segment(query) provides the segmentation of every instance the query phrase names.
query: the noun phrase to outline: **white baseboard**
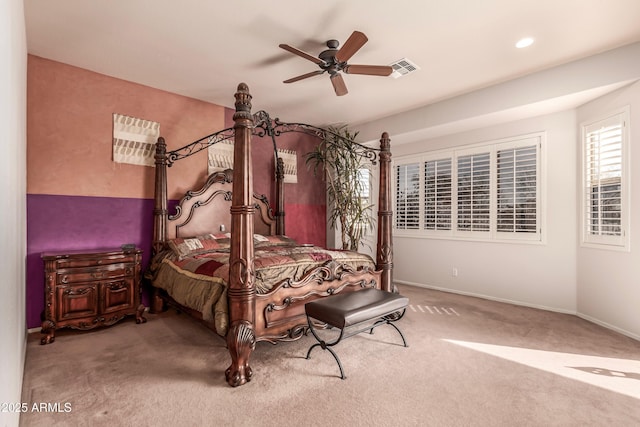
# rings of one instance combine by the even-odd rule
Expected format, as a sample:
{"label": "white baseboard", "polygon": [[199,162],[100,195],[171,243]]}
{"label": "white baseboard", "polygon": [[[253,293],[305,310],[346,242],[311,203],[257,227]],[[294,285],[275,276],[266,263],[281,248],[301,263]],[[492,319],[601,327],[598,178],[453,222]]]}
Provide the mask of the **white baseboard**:
{"label": "white baseboard", "polygon": [[603,327],[609,329],[636,340],[640,341],[640,336],[636,334],[630,332],[623,329],[607,323],[600,320],[587,315],[581,313],[577,313],[577,316],[585,320]]}
{"label": "white baseboard", "polygon": [[516,301],[498,298],[487,295],[460,291],[417,283],[398,280],[394,280],[395,283],[418,287],[428,289],[474,297],[500,302],[521,306],[566,314],[574,315],[585,320],[634,339],[640,341],[640,336],[615,326],[578,312],[525,303],[520,301]]}
{"label": "white baseboard", "polygon": [[440,291],[478,298],[515,305],[538,309],[566,314],[577,315],[575,311],[561,309],[554,307],[549,307],[540,305],[530,304],[525,302],[513,300],[498,298],[493,296],[470,292],[466,292],[452,289],[410,282],[406,281],[394,280],[395,283],[403,284],[427,289],[431,289]]}

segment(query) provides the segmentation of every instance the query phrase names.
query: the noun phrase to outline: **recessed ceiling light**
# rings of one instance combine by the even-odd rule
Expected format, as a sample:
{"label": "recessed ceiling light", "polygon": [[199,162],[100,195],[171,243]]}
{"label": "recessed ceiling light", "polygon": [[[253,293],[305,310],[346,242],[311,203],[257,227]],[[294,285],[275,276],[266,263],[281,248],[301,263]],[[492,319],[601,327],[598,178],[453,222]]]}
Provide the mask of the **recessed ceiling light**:
{"label": "recessed ceiling light", "polygon": [[515,46],[518,48],[524,48],[529,46],[533,44],[534,43],[534,39],[530,37],[525,37],[527,38],[523,38],[518,41]]}

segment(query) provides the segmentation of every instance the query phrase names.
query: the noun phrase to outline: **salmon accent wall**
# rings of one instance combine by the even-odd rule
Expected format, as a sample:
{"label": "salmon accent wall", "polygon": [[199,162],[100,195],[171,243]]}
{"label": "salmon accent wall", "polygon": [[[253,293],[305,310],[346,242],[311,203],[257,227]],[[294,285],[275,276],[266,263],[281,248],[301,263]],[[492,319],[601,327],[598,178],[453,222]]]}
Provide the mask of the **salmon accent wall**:
{"label": "salmon accent wall", "polygon": [[[225,107],[185,97],[31,55],[28,59],[27,90],[27,193],[32,194],[53,194],[142,198],[153,198],[153,184],[154,168],[150,167],[116,163],[112,162],[112,114],[116,113],[159,122],[161,135],[165,137],[169,151],[223,128],[225,117]],[[202,169],[202,176],[206,176],[206,153],[202,152],[177,165],[171,189],[186,188],[181,179],[182,173],[197,168]],[[235,88],[229,88],[231,100]],[[176,190],[170,197],[179,198]]]}
{"label": "salmon accent wall", "polygon": [[[113,163],[112,158],[112,114],[117,113],[159,122],[161,136],[165,137],[169,151],[173,150],[233,124],[231,109],[114,78],[61,63],[29,55],[28,59],[27,80],[27,291],[27,327],[32,328],[40,327],[40,314],[44,307],[44,274],[41,253],[47,251],[117,247],[126,243],[132,243],[143,249],[143,269],[148,264],[151,251],[153,220],[154,167]],[[298,184],[285,184],[285,214],[286,233],[301,243],[311,243],[326,246],[326,209],[324,183],[305,167],[304,155],[319,142],[311,136],[299,134],[286,134],[278,138],[278,148],[294,150],[298,153]],[[168,168],[169,210],[189,190],[206,179],[208,154],[204,151],[181,161]],[[274,201],[274,173],[273,144],[270,138],[254,138],[252,144],[254,192],[264,194]],[[231,104],[235,90],[228,87]]]}
{"label": "salmon accent wall", "polygon": [[[326,194],[324,181],[311,170],[307,168],[304,155],[314,149],[319,141],[316,137],[300,133],[293,132],[280,135],[276,139],[277,148],[297,151],[297,183],[284,183],[285,203],[285,226],[286,234],[300,243],[311,243],[319,246],[326,247]],[[252,145],[252,153],[254,188],[255,193],[267,195],[271,201],[275,200],[274,173],[274,165],[273,142],[270,137],[253,138]],[[233,110],[227,109],[225,117],[225,127],[233,127]],[[279,118],[285,123],[287,118]],[[170,177],[173,171],[169,171]],[[272,115],[272,119],[277,118]]]}

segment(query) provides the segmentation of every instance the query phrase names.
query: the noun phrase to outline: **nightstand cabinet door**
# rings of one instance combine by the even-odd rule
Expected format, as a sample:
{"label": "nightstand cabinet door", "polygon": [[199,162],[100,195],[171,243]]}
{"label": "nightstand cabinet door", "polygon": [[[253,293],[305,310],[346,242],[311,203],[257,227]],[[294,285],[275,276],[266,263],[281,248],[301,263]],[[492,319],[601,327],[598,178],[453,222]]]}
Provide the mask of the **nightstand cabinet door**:
{"label": "nightstand cabinet door", "polygon": [[81,283],[73,285],[60,285],[56,286],[56,304],[57,308],[55,317],[57,325],[62,326],[68,321],[73,321],[77,319],[92,318],[97,318],[98,314],[98,286],[94,283]]}
{"label": "nightstand cabinet door", "polygon": [[132,280],[122,279],[101,283],[100,289],[100,303],[101,301],[100,312],[106,315],[128,309],[128,308],[135,307],[135,298],[134,285]]}
{"label": "nightstand cabinet door", "polygon": [[40,342],[46,344],[54,341],[56,329],[67,327],[86,330],[101,326],[111,325],[129,315],[136,315],[136,323],[143,323],[147,321],[142,315],[145,307],[141,304],[141,295],[140,280],[142,251],[138,249],[126,250],[116,249],[112,250],[44,253],[42,256],[45,266],[45,309],[43,313],[42,333],[46,334]]}

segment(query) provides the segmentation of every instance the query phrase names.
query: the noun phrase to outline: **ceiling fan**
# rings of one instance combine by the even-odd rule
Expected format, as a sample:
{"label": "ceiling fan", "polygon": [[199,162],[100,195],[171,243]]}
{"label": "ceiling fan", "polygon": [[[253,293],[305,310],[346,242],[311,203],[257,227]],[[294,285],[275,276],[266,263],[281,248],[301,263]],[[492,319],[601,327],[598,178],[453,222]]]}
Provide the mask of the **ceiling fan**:
{"label": "ceiling fan", "polygon": [[319,66],[320,70],[313,71],[308,73],[285,80],[284,83],[291,83],[328,72],[337,97],[348,93],[346,86],[341,73],[382,76],[389,76],[393,71],[392,66],[364,65],[351,65],[346,62],[369,40],[364,33],[355,30],[340,49],[339,42],[333,39],[326,42],[328,49],[324,50],[316,57],[298,49],[285,44],[280,44],[279,47],[301,57],[313,62]]}

